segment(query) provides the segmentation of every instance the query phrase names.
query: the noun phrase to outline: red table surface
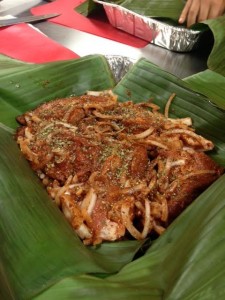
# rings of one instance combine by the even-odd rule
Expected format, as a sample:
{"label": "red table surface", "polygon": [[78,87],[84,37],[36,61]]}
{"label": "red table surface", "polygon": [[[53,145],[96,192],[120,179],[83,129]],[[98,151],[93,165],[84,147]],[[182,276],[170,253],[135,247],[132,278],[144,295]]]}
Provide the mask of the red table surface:
{"label": "red table surface", "polygon": [[106,16],[102,14],[94,17],[86,17],[76,12],[75,8],[81,4],[85,0],[54,0],[56,1],[32,8],[31,11],[32,14],[37,15],[52,13],[57,13],[61,15],[47,21],[62,25],[85,32],[112,40],[131,46],[138,48],[142,48],[146,46],[148,42],[125,32],[114,27],[110,24]]}

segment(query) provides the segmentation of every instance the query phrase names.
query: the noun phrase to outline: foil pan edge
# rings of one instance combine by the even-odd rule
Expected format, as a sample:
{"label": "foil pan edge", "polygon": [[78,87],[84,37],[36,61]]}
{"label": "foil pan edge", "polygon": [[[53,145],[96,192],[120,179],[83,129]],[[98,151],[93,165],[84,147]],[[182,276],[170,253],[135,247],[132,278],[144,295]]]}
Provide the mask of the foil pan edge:
{"label": "foil pan edge", "polygon": [[185,28],[172,26],[157,20],[144,16],[138,14],[116,4],[112,3],[105,2],[100,0],[94,0],[94,2],[104,5],[103,6],[109,21],[111,25],[121,30],[143,39],[147,41],[152,44],[165,48],[172,51],[181,52],[189,52],[194,49],[199,39],[201,32],[196,30],[193,30]]}

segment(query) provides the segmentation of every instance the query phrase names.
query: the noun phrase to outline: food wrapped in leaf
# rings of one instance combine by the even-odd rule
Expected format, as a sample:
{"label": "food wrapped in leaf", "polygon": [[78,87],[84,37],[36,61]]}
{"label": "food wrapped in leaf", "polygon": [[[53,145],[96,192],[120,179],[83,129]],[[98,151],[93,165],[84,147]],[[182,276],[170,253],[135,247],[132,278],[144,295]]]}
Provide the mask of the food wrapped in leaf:
{"label": "food wrapped in leaf", "polygon": [[[82,299],[86,300],[95,299],[101,300],[110,299],[154,299],[159,300],[163,298],[170,300],[190,299],[194,300],[223,299],[225,295],[224,288],[225,264],[223,259],[225,246],[225,174],[217,180],[177,217],[162,235],[153,242],[149,239],[137,256],[137,250],[144,242],[135,240],[104,243],[94,246],[84,246],[60,211],[49,198],[41,182],[29,166],[12,136],[12,132],[17,126],[16,117],[51,99],[61,98],[71,95],[82,95],[88,90],[102,90],[112,88],[120,101],[148,102],[152,97],[162,113],[167,101],[172,93],[177,94],[171,105],[169,116],[173,119],[191,117],[196,133],[213,142],[215,148],[206,153],[220,165],[225,166],[225,138],[224,131],[225,125],[224,110],[218,108],[202,95],[191,90],[192,85],[162,70],[144,59],[138,62],[134,66],[115,87],[104,57],[98,55],[75,60],[39,65],[23,63],[1,56],[1,83],[0,119],[2,123],[0,127],[0,166],[1,185],[0,192],[0,226],[1,238],[0,299],[30,299],[41,300]],[[216,88],[217,77],[212,76],[209,82],[205,79],[197,91],[204,94],[204,84],[208,90],[215,91],[210,93],[213,101],[220,107],[224,107],[224,93],[222,88]],[[221,77],[218,86],[225,86]],[[224,64],[219,64],[220,69],[224,69]]]}
{"label": "food wrapped in leaf", "polygon": [[25,113],[17,118],[21,126],[17,131],[17,141],[23,153],[46,187],[49,194],[64,214],[78,235],[85,244],[98,244],[104,241],[113,241],[132,238],[139,240],[144,239],[153,234],[162,234],[167,226],[207,187],[223,173],[223,168],[219,166],[208,156],[204,152],[213,149],[214,145],[211,141],[195,133],[190,118],[173,119],[168,117],[170,104],[175,94],[170,98],[166,106],[164,115],[158,111],[159,107],[150,101],[138,104],[128,101],[121,103],[117,101],[117,96],[109,91],[101,92],[91,92],[86,95],[59,99],[45,103],[34,110]]}

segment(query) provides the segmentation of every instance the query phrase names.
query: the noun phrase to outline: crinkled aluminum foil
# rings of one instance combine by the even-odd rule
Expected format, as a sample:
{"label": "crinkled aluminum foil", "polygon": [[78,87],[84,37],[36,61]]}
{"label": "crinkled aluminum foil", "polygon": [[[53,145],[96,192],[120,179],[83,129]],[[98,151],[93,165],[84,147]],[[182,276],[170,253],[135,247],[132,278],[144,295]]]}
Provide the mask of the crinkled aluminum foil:
{"label": "crinkled aluminum foil", "polygon": [[128,72],[135,62],[135,61],[127,57],[114,55],[107,55],[105,56],[107,60],[114,77],[117,84],[125,75]]}
{"label": "crinkled aluminum foil", "polygon": [[194,49],[198,40],[200,35],[200,31],[190,30],[190,29],[172,26],[145,16],[140,15],[129,10],[119,5],[98,0],[93,0],[97,3],[102,4],[106,13],[110,23],[115,27],[119,29],[141,38],[151,43],[173,51],[182,52],[189,52]]}

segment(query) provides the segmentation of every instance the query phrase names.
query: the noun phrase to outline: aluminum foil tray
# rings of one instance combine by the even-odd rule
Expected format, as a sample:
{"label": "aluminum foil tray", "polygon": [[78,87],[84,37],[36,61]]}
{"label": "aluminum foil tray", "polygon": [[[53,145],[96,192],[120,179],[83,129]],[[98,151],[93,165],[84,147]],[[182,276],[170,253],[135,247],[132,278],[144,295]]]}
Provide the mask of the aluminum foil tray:
{"label": "aluminum foil tray", "polygon": [[192,30],[185,28],[172,26],[167,24],[145,16],[140,15],[125,8],[119,5],[99,0],[94,0],[94,2],[104,5],[103,6],[109,21],[111,25],[119,29],[141,38],[151,43],[173,51],[180,52],[189,52],[195,48],[201,32],[196,30]]}

